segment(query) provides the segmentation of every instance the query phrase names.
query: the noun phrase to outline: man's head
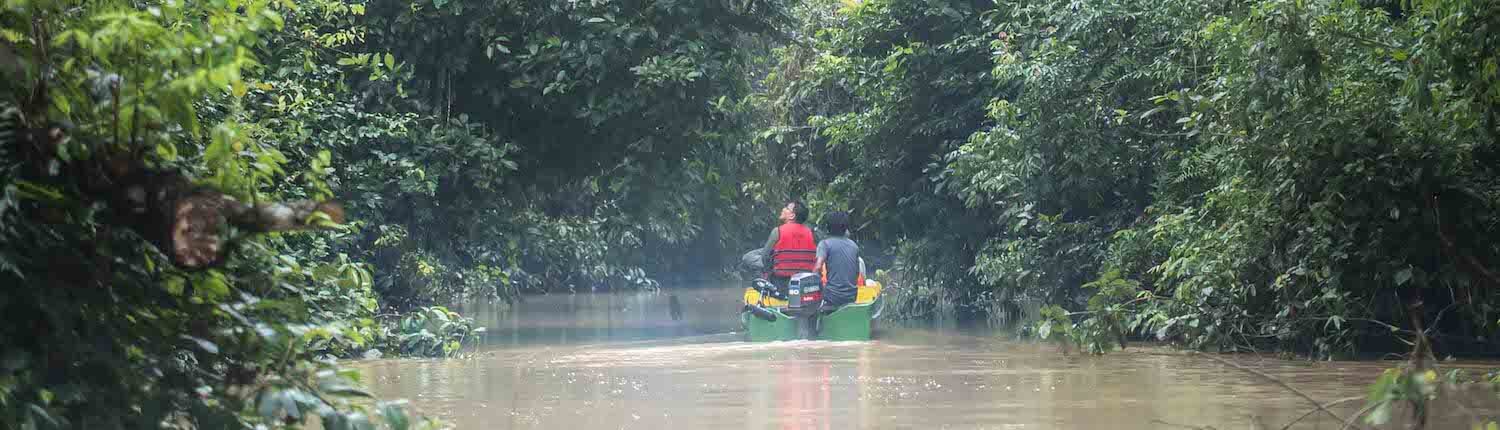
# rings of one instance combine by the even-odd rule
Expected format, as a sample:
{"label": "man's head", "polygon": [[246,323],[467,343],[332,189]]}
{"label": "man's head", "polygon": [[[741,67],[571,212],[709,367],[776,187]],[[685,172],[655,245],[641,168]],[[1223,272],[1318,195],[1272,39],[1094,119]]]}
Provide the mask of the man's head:
{"label": "man's head", "polygon": [[784,222],[790,222],[805,223],[808,217],[808,211],[805,205],[800,202],[795,200],[788,203],[782,208],[779,219]]}
{"label": "man's head", "polygon": [[838,211],[830,213],[824,219],[825,225],[830,234],[841,236],[848,234],[849,216],[847,212]]}

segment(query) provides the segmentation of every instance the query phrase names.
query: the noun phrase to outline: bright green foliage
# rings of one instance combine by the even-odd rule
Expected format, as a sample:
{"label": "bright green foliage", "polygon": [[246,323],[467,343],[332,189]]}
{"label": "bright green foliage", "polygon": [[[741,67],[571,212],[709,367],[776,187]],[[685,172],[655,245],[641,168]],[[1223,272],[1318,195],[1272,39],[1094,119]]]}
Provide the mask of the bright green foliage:
{"label": "bright green foliage", "polygon": [[[128,3],[95,1],[83,7],[65,1],[7,1],[0,13],[0,73],[6,74],[0,85],[0,169],[0,283],[8,286],[0,296],[0,309],[12,318],[0,331],[0,428],[241,428],[303,424],[316,415],[325,429],[366,429],[375,421],[400,430],[416,425],[397,404],[359,401],[358,377],[325,357],[360,354],[393,337],[375,324],[376,297],[369,268],[338,251],[350,241],[349,231],[260,235],[229,231],[230,258],[224,265],[197,271],[183,271],[145,239],[151,222],[119,217],[115,206],[134,197],[95,198],[84,188],[99,187],[81,166],[98,166],[105,157],[120,157],[195,179],[197,184],[252,202],[331,195],[325,171],[332,161],[325,150],[287,145],[286,139],[306,130],[304,123],[259,119],[259,97],[271,89],[256,59],[279,57],[263,51],[266,34],[280,34],[284,19],[300,17],[289,2]],[[444,343],[436,350],[449,355],[474,331],[468,320],[445,314],[450,323],[436,327]],[[46,151],[20,147],[21,135],[53,124],[68,139]]]}
{"label": "bright green foliage", "polygon": [[496,4],[458,1],[345,3],[311,1],[277,38],[273,49],[286,51],[270,68],[266,91],[250,90],[262,105],[255,120],[285,131],[280,146],[310,160],[321,149],[331,154],[327,180],[362,226],[351,252],[374,267],[377,291],[397,308],[478,298],[512,298],[521,293],[598,288],[656,288],[661,275],[717,272],[723,250],[753,247],[774,214],[749,198],[757,193],[752,148],[741,143],[743,108],[731,102],[746,92],[750,49],[777,19],[781,6],[773,2],[688,2],[659,4],[524,2]]}
{"label": "bright green foliage", "polygon": [[[4,147],[2,281],[35,287],[5,293],[0,308],[34,324],[7,327],[1,417],[7,426],[153,427],[161,421],[216,428],[299,423],[316,413],[326,428],[366,428],[376,414],[397,429],[410,424],[399,408],[348,404],[334,395],[360,395],[354,378],[323,359],[384,353],[451,357],[479,340],[473,321],[431,304],[557,288],[656,287],[658,274],[715,271],[720,250],[756,244],[774,212],[753,198],[773,195],[745,130],[751,58],[780,17],[782,4],[752,1],[645,4],[543,2],[467,5],[459,1],[359,3],[333,0],[125,4],[6,1],[0,43],[5,143],[46,131],[53,122],[69,137],[54,149]],[[351,222],[320,233],[254,235],[231,230],[226,264],[195,272],[180,271],[130,223],[110,216],[113,200],[86,200],[87,166],[106,165],[107,157],[138,163],[245,202],[307,199],[340,201]],[[381,306],[411,311],[384,320],[373,317]]]}
{"label": "bright green foliage", "polygon": [[[576,174],[606,177],[599,185],[621,194],[642,179],[630,171],[674,176],[694,147],[712,141],[724,113],[714,107],[717,98],[745,90],[743,75],[746,54],[735,50],[754,36],[769,31],[781,7],[775,1],[627,2],[512,2],[497,4],[457,0],[431,3],[381,2],[371,3],[368,33],[372,43],[390,47],[399,59],[411,65],[416,83],[411,87],[427,105],[444,113],[466,113],[521,146],[522,165],[537,169],[528,182],[551,187],[576,183]],[[628,201],[643,207],[652,201]]]}
{"label": "bright green foliage", "polygon": [[[266,70],[239,95],[245,108],[232,110],[229,116],[245,124],[257,143],[310,168],[295,182],[282,182],[277,189],[287,195],[316,198],[338,197],[355,220],[354,228],[332,240],[316,238],[297,246],[310,249],[352,254],[370,274],[364,280],[362,296],[336,291],[315,303],[325,309],[356,306],[352,311],[317,315],[359,331],[362,340],[355,346],[328,339],[328,352],[341,356],[356,355],[375,348],[385,353],[448,356],[458,349],[417,347],[405,342],[406,330],[394,321],[372,322],[377,306],[373,293],[380,293],[381,306],[402,308],[413,303],[468,299],[467,291],[482,297],[507,294],[507,273],[486,265],[451,271],[420,257],[457,248],[459,238],[433,237],[417,245],[392,239],[391,231],[404,232],[407,226],[384,224],[405,211],[423,212],[448,202],[469,210],[482,211],[487,207],[464,203],[482,201],[504,183],[505,175],[516,167],[507,157],[513,147],[497,144],[481,127],[458,119],[446,120],[359,102],[358,93],[347,84],[352,81],[374,88],[400,87],[403,79],[392,55],[352,52],[365,28],[360,22],[364,5],[332,1],[313,1],[286,10],[286,29],[267,35],[274,42],[261,47],[268,59]],[[454,317],[454,325],[435,331],[446,340],[474,341],[475,327],[466,319]],[[429,213],[414,229],[427,224],[440,231],[455,226],[434,220]],[[437,188],[445,179],[460,186],[446,188],[440,198]],[[380,253],[381,250],[414,248],[415,252]],[[367,64],[353,58],[380,58],[379,63]]]}
{"label": "bright green foliage", "polygon": [[[789,46],[778,51],[779,62],[765,81],[768,90],[757,98],[764,124],[758,137],[783,183],[775,185],[797,194],[805,192],[815,215],[845,208],[855,216],[852,236],[868,250],[867,259],[876,262],[881,253],[894,253],[905,290],[926,290],[972,282],[969,271],[978,249],[965,238],[988,237],[994,229],[980,212],[969,209],[953,198],[945,155],[961,146],[984,121],[983,108],[989,97],[1001,94],[989,76],[988,48],[977,6],[936,2],[869,1],[846,4],[829,1],[808,1],[796,12],[804,21],[798,33],[812,36],[807,45]],[[928,294],[910,295],[897,288],[893,308],[896,313],[926,313],[925,308],[980,301],[965,292],[938,301]]]}
{"label": "bright green foliage", "polygon": [[[291,159],[312,167],[301,182],[284,188],[289,194],[312,197],[333,196],[344,202],[358,230],[336,247],[369,264],[373,272],[374,286],[388,306],[402,307],[426,302],[506,295],[510,292],[505,274],[480,263],[473,268],[449,270],[432,255],[452,255],[467,244],[455,236],[483,223],[460,224],[436,221],[434,207],[449,204],[461,211],[481,212],[494,211],[494,207],[470,202],[489,202],[516,166],[510,155],[514,147],[499,143],[481,127],[458,119],[443,119],[408,111],[393,105],[411,69],[396,62],[394,55],[364,45],[366,5],[336,1],[313,1],[299,4],[288,16],[286,30],[268,35],[266,74],[246,90],[247,108],[237,115],[242,121],[256,125],[258,141],[276,147]],[[408,238],[407,231],[414,230],[420,235]]]}
{"label": "bright green foliage", "polygon": [[[1490,378],[1473,378],[1461,369],[1450,370],[1439,374],[1437,369],[1408,367],[1388,369],[1367,389],[1366,406],[1360,420],[1367,424],[1379,426],[1395,421],[1404,421],[1404,417],[1396,415],[1408,413],[1420,420],[1425,420],[1431,407],[1440,407],[1447,402],[1460,402],[1476,393],[1483,395],[1483,391],[1473,390],[1469,388],[1482,388],[1495,394],[1500,394],[1500,380]],[[1484,430],[1500,428],[1500,422],[1470,414],[1471,428]]]}
{"label": "bright green foliage", "polygon": [[[1079,1],[713,0],[691,2],[389,1],[77,2],[6,0],[0,23],[0,284],[25,286],[0,293],[0,307],[15,323],[0,330],[0,427],[155,427],[163,421],[201,427],[249,427],[320,416],[328,428],[364,428],[376,414],[398,429],[410,423],[395,405],[357,406],[327,395],[359,395],[356,377],[321,359],[381,352],[453,357],[477,339],[473,322],[435,304],[536,292],[598,288],[650,288],[722,267],[723,253],[757,246],[786,198],[801,198],[819,214],[842,208],[854,213],[854,235],[886,284],[895,314],[968,313],[1033,318],[1032,332],[1100,354],[1138,335],[1212,349],[1279,348],[1324,355],[1397,348],[1381,342],[1409,323],[1408,304],[1421,301],[1439,348],[1494,350],[1500,261],[1496,135],[1500,133],[1500,8],[1479,0],[1400,2],[1229,0],[1201,2]],[[118,212],[138,196],[98,196],[108,159],[143,165],[246,202],[337,199],[352,221],[323,232],[258,235],[227,232],[228,262],[196,272],[178,269],[140,220]],[[1398,378],[1382,382],[1373,403],[1403,400],[1422,387]],[[38,139],[55,125],[65,140]],[[377,320],[380,307],[406,312]]]}
{"label": "bright green foliage", "polygon": [[388,326],[386,336],[390,345],[389,350],[402,351],[406,354],[434,357],[448,357],[457,355],[464,346],[473,343],[471,337],[486,331],[483,327],[474,327],[474,321],[440,306],[432,306],[418,309],[401,317],[395,324]]}
{"label": "bright green foliage", "polygon": [[1455,2],[1425,2],[1396,20],[1383,11],[1350,4],[1303,4],[1268,2],[1252,6],[1244,16],[1210,18],[1200,33],[1215,68],[1198,88],[1168,94],[1163,105],[1177,108],[1183,129],[1198,135],[1199,144],[1183,157],[1183,164],[1214,167],[1182,172],[1208,184],[1196,198],[1159,201],[1163,214],[1150,230],[1169,239],[1168,257],[1156,268],[1174,301],[1157,305],[1171,318],[1205,319],[1210,329],[1190,334],[1195,343],[1240,344],[1245,336],[1278,338],[1278,343],[1323,354],[1352,351],[1361,334],[1385,333],[1387,324],[1404,325],[1407,301],[1425,300],[1429,309],[1450,309],[1454,318],[1433,323],[1463,338],[1494,332],[1495,277],[1488,265],[1497,260],[1500,248],[1480,238],[1493,236],[1500,225],[1493,216],[1500,192],[1495,179],[1496,101],[1491,78],[1469,72],[1495,57],[1492,46],[1448,27],[1500,25],[1494,6]]}
{"label": "bright green foliage", "polygon": [[765,81],[760,140],[794,178],[809,178],[818,209],[853,208],[866,236],[890,241],[902,283],[892,290],[903,312],[919,314],[957,298],[1004,320],[1020,312],[1101,351],[1127,334],[1185,341],[1196,348],[1290,349],[1320,355],[1400,348],[1386,341],[1391,330],[1407,325],[1406,304],[1425,300],[1424,315],[1458,351],[1493,348],[1482,339],[1495,330],[1498,246],[1483,239],[1497,234],[1500,184],[1496,179],[1496,44],[1491,29],[1500,17],[1492,3],[1459,0],[1366,5],[1356,2],[1235,1],[1166,3],[1122,0],[971,3],[968,2],[808,2],[796,12],[812,42],[777,50],[778,67]]}
{"label": "bright green foliage", "polygon": [[369,264],[385,305],[397,308],[489,298],[511,299],[521,293],[598,288],[655,288],[662,274],[713,273],[721,266],[721,250],[752,246],[772,212],[753,203],[755,170],[750,147],[740,143],[742,108],[728,101],[747,90],[743,77],[749,56],[736,49],[768,30],[777,5],[746,3],[660,5],[645,9],[623,4],[551,4],[471,5],[460,2],[406,3],[312,1],[287,18],[287,30],[269,36],[266,80],[249,87],[246,119],[271,132],[263,135],[295,162],[322,163],[305,187],[287,191],[316,195],[326,189],[345,203],[360,230],[344,251]]}
{"label": "bright green foliage", "polygon": [[952,154],[955,181],[963,184],[959,193],[968,205],[997,213],[1004,233],[988,239],[974,269],[984,283],[1022,301],[1080,304],[1087,292],[1076,288],[1094,277],[1114,232],[1141,220],[1162,158],[1184,143],[1186,137],[1171,135],[1163,116],[1154,113],[1150,97],[1192,79],[1186,65],[1194,54],[1182,45],[1197,18],[1219,6],[1211,2],[1161,8],[1156,2],[1114,1],[1106,2],[1048,2],[1006,3],[989,17],[995,77],[1014,94],[991,100],[986,109],[994,124],[970,137],[969,143]]}
{"label": "bright green foliage", "polygon": [[[1039,319],[1030,328],[1038,338],[1047,339],[1055,335],[1060,342],[1075,345],[1087,352],[1097,354],[1106,352],[1117,346],[1123,347],[1129,328],[1139,327],[1142,316],[1128,311],[1132,310],[1128,305],[1151,298],[1149,292],[1142,291],[1137,282],[1121,278],[1119,271],[1110,271],[1098,280],[1084,284],[1083,287],[1094,291],[1088,302],[1087,311],[1072,313],[1057,305],[1049,305],[1041,308],[1038,313]],[[1083,321],[1076,322],[1072,319],[1074,315],[1088,315]]]}
{"label": "bright green foliage", "polygon": [[1441,384],[1456,384],[1456,373],[1449,372],[1448,381],[1440,381],[1437,372],[1430,369],[1419,371],[1404,369],[1387,369],[1368,390],[1367,404],[1374,406],[1364,418],[1368,424],[1381,425],[1390,421],[1392,413],[1399,403],[1409,402],[1419,407],[1436,398]]}

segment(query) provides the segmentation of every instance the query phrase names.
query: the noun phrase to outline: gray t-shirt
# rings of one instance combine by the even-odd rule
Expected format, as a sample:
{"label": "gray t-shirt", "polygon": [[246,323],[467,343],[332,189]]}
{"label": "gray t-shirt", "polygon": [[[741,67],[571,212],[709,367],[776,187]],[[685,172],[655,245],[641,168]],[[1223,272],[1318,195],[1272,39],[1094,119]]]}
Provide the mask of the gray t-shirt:
{"label": "gray t-shirt", "polygon": [[835,306],[854,302],[857,294],[856,280],[860,270],[859,263],[859,247],[855,242],[845,236],[832,236],[819,242],[817,248],[817,258],[823,261],[827,268],[827,283],[823,293],[824,301]]}

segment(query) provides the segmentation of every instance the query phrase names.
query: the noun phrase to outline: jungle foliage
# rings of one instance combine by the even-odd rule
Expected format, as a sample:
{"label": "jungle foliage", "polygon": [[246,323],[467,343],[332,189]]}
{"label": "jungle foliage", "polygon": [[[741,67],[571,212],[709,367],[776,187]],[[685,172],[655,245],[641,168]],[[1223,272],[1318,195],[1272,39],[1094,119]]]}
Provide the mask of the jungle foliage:
{"label": "jungle foliage", "polygon": [[[1100,353],[1137,337],[1168,339],[1203,349],[1293,351],[1326,356],[1405,349],[1394,338],[1430,338],[1437,352],[1494,353],[1500,328],[1497,159],[1500,5],[1479,0],[1365,1],[919,0],[492,1],[292,0],[136,1],[6,0],[0,14],[0,281],[0,307],[11,321],[0,330],[0,426],[8,428],[293,427],[316,415],[327,428],[410,427],[399,404],[359,400],[358,378],[334,359],[385,354],[449,357],[462,353],[483,330],[444,306],[468,300],[595,289],[650,289],[714,275],[739,251],[759,244],[783,202],[799,197],[819,212],[850,210],[858,239],[888,283],[897,313],[985,316]],[[1418,368],[1389,382],[1371,402],[1401,402],[1422,389]]]}
{"label": "jungle foliage", "polygon": [[[5,372],[0,378],[0,418],[6,428],[75,428],[240,427],[296,425],[316,416],[325,428],[369,428],[374,421],[395,429],[415,424],[396,402],[352,401],[369,395],[358,388],[359,375],[339,367],[333,359],[374,353],[452,356],[479,331],[465,318],[436,307],[410,315],[376,318],[379,303],[368,265],[348,255],[355,231],[333,194],[329,151],[307,145],[311,120],[283,115],[309,92],[340,93],[343,74],[327,56],[305,55],[296,74],[276,66],[295,53],[317,53],[330,48],[311,40],[339,33],[337,17],[358,13],[348,4],[323,2],[92,3],[8,1],[1,13],[0,65],[4,68],[3,182],[0,281],[7,286],[0,305],[13,318],[3,331]],[[301,86],[287,76],[324,82]],[[441,314],[440,325],[416,317]]]}
{"label": "jungle foliage", "polygon": [[357,374],[338,367],[336,358],[387,355],[454,356],[476,342],[482,327],[438,304],[562,288],[655,287],[654,275],[701,267],[717,273],[719,249],[747,244],[772,210],[757,206],[753,147],[742,143],[751,57],[780,15],[777,3],[733,1],[660,5],[534,2],[477,5],[460,2],[244,1],[177,2],[12,0],[0,12],[0,72],[3,78],[0,195],[0,305],[13,319],[1,330],[0,425],[7,428],[295,427],[317,416],[324,428],[412,427],[398,403],[364,401]]}
{"label": "jungle foliage", "polygon": [[1500,189],[1495,170],[1499,93],[1495,46],[1500,5],[1483,1],[1360,2],[1291,0],[1176,2],[1118,0],[994,1],[806,1],[796,12],[806,43],[781,48],[764,86],[759,137],[767,152],[805,163],[783,163],[808,181],[822,207],[850,206],[860,218],[856,237],[883,242],[896,251],[899,289],[907,314],[974,311],[1001,321],[1025,320],[1030,334],[1066,337],[1095,352],[1113,348],[1129,336],[1148,336],[1206,349],[1292,351],[1324,356],[1405,349],[1392,334],[1411,335],[1408,309],[1421,309],[1437,348],[1455,353],[1495,353],[1497,271]]}
{"label": "jungle foliage", "polygon": [[[369,224],[359,245],[376,269],[379,290],[392,299],[421,305],[436,298],[515,297],[520,293],[625,288],[659,288],[659,278],[678,283],[716,277],[723,266],[768,228],[778,203],[760,203],[760,159],[744,138],[751,68],[755,56],[787,18],[777,0],[719,0],[692,2],[477,2],[464,0],[413,2],[379,0],[368,3],[358,45],[374,55],[350,55],[341,62],[370,65],[369,77],[377,82],[359,87],[361,96],[400,108],[431,113],[439,124],[331,121],[325,130],[342,129],[346,149],[334,151],[335,164],[353,165],[341,181],[355,204],[350,213]],[[378,84],[390,72],[404,77],[396,86]],[[395,68],[381,62],[382,52],[394,53]]]}

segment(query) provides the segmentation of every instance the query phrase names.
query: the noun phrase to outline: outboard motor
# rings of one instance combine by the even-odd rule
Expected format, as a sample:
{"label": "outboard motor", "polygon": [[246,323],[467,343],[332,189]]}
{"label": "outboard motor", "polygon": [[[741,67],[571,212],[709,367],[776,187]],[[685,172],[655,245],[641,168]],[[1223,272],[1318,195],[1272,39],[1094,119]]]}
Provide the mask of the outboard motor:
{"label": "outboard motor", "polygon": [[787,295],[788,307],[795,309],[807,308],[816,309],[820,303],[822,298],[821,287],[821,277],[814,273],[802,272],[792,276],[788,284]]}
{"label": "outboard motor", "polygon": [[762,296],[775,298],[784,300],[788,297],[780,289],[780,288],[764,278],[755,278],[752,282],[752,288],[759,292]]}
{"label": "outboard motor", "polygon": [[761,319],[768,322],[775,322],[777,318],[775,313],[763,307],[752,304],[748,304],[743,307],[757,318]]}

